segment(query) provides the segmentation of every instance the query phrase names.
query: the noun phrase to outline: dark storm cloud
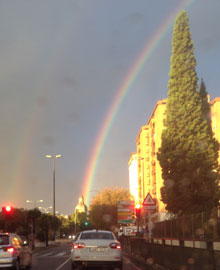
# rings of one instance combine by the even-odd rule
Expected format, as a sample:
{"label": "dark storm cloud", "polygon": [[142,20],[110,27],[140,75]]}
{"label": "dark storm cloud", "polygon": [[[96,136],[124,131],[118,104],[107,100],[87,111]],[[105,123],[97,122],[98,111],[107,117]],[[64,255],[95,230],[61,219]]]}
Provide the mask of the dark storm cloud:
{"label": "dark storm cloud", "polygon": [[[0,12],[1,41],[0,46],[0,87],[1,91],[0,106],[0,123],[2,127],[0,142],[2,157],[0,161],[2,178],[13,184],[15,174],[22,180],[19,186],[28,186],[21,192],[14,190],[13,203],[26,207],[22,202],[24,197],[41,198],[45,200],[45,207],[51,204],[50,185],[46,186],[45,178],[51,179],[51,162],[41,157],[43,153],[60,153],[64,157],[57,162],[57,184],[61,184],[57,196],[57,209],[67,214],[72,213],[83,185],[85,172],[94,144],[119,89],[125,80],[145,45],[158,30],[163,21],[173,12],[180,1],[174,0],[159,1],[131,0],[110,1],[106,0],[86,0],[62,1],[58,0],[38,1],[2,1]],[[172,30],[171,29],[155,48],[133,82],[113,120],[102,150],[102,157],[97,167],[94,185],[102,189],[106,185],[128,186],[128,170],[127,163],[131,153],[136,151],[136,139],[141,126],[147,122],[158,100],[166,98],[171,51]],[[212,97],[219,95],[219,64],[220,60],[219,47],[220,30],[219,23],[220,0],[198,0],[188,7],[191,30],[200,72]],[[1,189],[0,204],[7,200],[8,185]],[[29,182],[29,178],[36,180],[33,188]],[[30,146],[22,144],[28,140]],[[19,175],[11,168],[17,168]],[[26,153],[26,160],[22,153]]]}

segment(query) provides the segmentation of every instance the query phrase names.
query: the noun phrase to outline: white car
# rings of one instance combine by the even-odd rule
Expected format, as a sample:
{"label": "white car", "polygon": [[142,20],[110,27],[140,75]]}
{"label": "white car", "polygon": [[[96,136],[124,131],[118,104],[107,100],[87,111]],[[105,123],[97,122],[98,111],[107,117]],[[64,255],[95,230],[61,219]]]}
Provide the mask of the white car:
{"label": "white car", "polygon": [[23,268],[28,268],[30,269],[32,265],[32,252],[30,248],[26,239],[22,241],[22,240],[17,234],[11,233],[0,233],[0,269],[5,268],[3,269],[7,268],[15,270],[19,270],[21,266]]}
{"label": "white car", "polygon": [[72,269],[76,269],[80,265],[83,269],[87,266],[109,266],[113,269],[117,268],[121,270],[122,268],[122,248],[120,243],[112,232],[103,230],[90,230],[84,231],[79,233],[76,237],[73,243],[71,253]]}

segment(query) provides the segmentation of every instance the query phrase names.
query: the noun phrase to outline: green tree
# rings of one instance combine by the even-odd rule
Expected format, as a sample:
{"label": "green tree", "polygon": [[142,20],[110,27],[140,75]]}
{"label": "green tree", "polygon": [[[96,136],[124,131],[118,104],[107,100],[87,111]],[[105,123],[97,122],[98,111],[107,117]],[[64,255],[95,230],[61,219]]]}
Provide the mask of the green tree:
{"label": "green tree", "polygon": [[210,130],[212,130],[211,127],[210,109],[210,104],[208,100],[208,93],[207,93],[205,84],[203,79],[201,79],[201,81],[199,93],[202,100],[202,110],[204,114],[205,119],[206,118],[210,128]]}
{"label": "green tree", "polygon": [[103,229],[110,230],[114,231],[114,229],[117,225],[117,205],[118,201],[123,200],[128,200],[130,199],[130,195],[128,190],[124,188],[119,188],[115,187],[113,188],[105,188],[104,190],[99,192],[92,200],[89,209],[89,219],[94,228],[99,229]]}
{"label": "green tree", "polygon": [[[201,80],[200,88],[199,92],[202,102],[202,109],[203,113],[208,125],[208,131],[210,136],[212,137],[215,148],[216,160],[218,157],[218,155],[217,155],[219,148],[219,143],[214,137],[211,125],[210,109],[210,105],[207,90],[206,92],[206,87],[204,82],[202,78]],[[217,168],[216,169],[217,171]]]}
{"label": "green tree", "polygon": [[71,215],[67,215],[69,216],[67,218],[62,216],[60,216],[58,217],[61,222],[60,230],[59,235],[60,233],[60,237],[66,236],[74,234],[74,230],[75,226],[73,218],[72,219]]}
{"label": "green tree", "polygon": [[27,213],[29,221],[30,221],[31,233],[31,239],[32,249],[36,248],[35,247],[35,239],[36,227],[36,223],[37,219],[39,219],[41,215],[41,213],[39,209],[37,208],[35,208],[27,211],[29,212]]}
{"label": "green tree", "polygon": [[218,186],[219,174],[219,169],[217,161],[218,153],[218,148],[214,139],[210,131],[210,124],[207,120],[207,113],[203,102],[198,90],[198,82],[197,75],[195,70],[196,62],[191,34],[189,30],[189,22],[186,12],[182,10],[175,21],[172,43],[172,47],[171,66],[169,75],[167,109],[164,124],[165,127],[162,133],[162,142],[158,154],[158,159],[162,168],[162,175],[164,180],[164,184],[161,190],[162,201],[166,204],[166,209],[174,213],[192,213],[210,209],[218,204],[219,198],[219,190]]}
{"label": "green tree", "polygon": [[40,217],[38,221],[39,230],[38,233],[38,238],[39,236],[40,240],[44,240],[46,244],[46,248],[48,246],[49,234],[49,232],[51,228],[53,216],[49,214],[43,213]]}
{"label": "green tree", "polygon": [[62,221],[56,216],[54,216],[50,214],[43,213],[40,217],[37,224],[38,226],[38,237],[40,240],[44,240],[46,244],[47,247],[48,245],[48,241],[49,239],[53,239],[54,241],[54,235],[57,230],[61,227]]}
{"label": "green tree", "polygon": [[0,213],[0,230],[3,230],[9,232],[15,232],[21,235],[23,235],[28,236],[30,232],[30,229],[28,221],[28,214],[27,210],[22,209],[14,208],[13,212],[11,213],[7,216],[2,213]]}

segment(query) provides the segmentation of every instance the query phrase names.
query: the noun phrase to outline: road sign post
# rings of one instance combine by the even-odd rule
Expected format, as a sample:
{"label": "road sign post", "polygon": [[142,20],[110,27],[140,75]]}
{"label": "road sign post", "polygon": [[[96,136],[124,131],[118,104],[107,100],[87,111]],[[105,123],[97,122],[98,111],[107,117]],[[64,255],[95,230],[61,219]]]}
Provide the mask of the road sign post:
{"label": "road sign post", "polygon": [[143,207],[144,211],[146,208],[148,211],[148,226],[149,238],[149,242],[151,242],[152,238],[152,232],[151,215],[151,210],[152,210],[156,209],[156,205],[150,194],[151,193],[148,193],[143,202]]}
{"label": "road sign post", "polygon": [[125,200],[123,201],[118,201],[117,208],[117,223],[120,224],[133,224],[134,222],[133,218],[134,208],[134,201],[129,200]]}

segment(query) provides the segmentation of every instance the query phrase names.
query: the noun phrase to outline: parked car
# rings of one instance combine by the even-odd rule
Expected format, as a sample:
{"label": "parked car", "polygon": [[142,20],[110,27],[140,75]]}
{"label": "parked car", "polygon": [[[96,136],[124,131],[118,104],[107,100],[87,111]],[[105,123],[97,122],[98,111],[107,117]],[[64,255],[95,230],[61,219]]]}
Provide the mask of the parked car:
{"label": "parked car", "polygon": [[120,242],[116,238],[112,232],[103,230],[87,230],[89,231],[84,231],[80,233],[72,245],[71,253],[72,265],[72,269],[76,269],[78,265],[79,266],[110,266],[114,269],[115,268],[122,269],[122,250]]}
{"label": "parked car", "polygon": [[26,240],[24,242],[17,234],[11,233],[0,233],[0,268],[9,268],[15,270],[17,270],[21,268],[19,267],[31,268],[32,264],[32,252]]}

